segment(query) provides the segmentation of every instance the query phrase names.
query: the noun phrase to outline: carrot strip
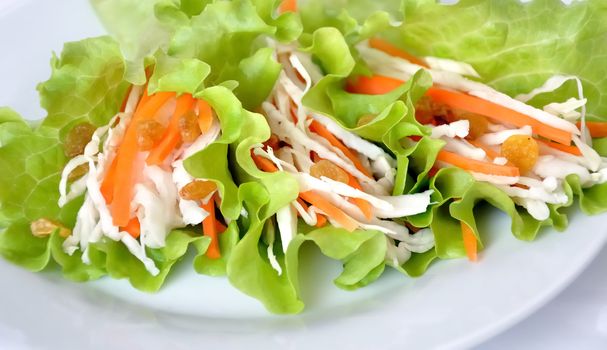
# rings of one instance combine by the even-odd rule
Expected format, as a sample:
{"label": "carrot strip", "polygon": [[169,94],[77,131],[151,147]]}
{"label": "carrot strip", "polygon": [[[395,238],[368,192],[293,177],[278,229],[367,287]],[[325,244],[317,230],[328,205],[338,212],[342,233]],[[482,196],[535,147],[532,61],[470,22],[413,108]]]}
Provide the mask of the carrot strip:
{"label": "carrot strip", "polygon": [[126,108],[126,106],[128,102],[129,97],[132,91],[133,85],[130,85],[127,90],[126,94],[121,105],[120,112],[124,112]]}
{"label": "carrot strip", "polygon": [[156,112],[175,94],[173,93],[161,92],[150,97],[148,101],[135,111],[130,124],[125,134],[123,141],[118,150],[117,155],[116,174],[120,176],[120,181],[115,181],[114,186],[114,194],[110,209],[114,222],[115,226],[126,226],[130,219],[130,205],[133,193],[133,189],[136,176],[136,169],[134,169],[135,160],[138,152],[137,137],[137,125],[139,121],[148,119],[153,117]]}
{"label": "carrot strip", "polygon": [[337,148],[342,151],[347,158],[350,159],[357,169],[367,176],[372,178],[372,174],[362,165],[362,163],[355,154],[338,139],[326,129],[326,127],[317,121],[313,120],[309,127],[311,131],[326,139],[331,145]]}
{"label": "carrot strip", "polygon": [[276,172],[279,170],[274,163],[270,160],[264,157],[257,155],[252,152],[251,151],[251,156],[256,165],[259,169],[264,171],[267,172]]}
{"label": "carrot strip", "polygon": [[213,121],[213,112],[211,107],[207,101],[201,99],[197,101],[198,111],[198,124],[203,135],[211,128]]}
{"label": "carrot strip", "polygon": [[445,104],[452,108],[461,109],[470,112],[482,115],[499,122],[511,124],[520,127],[527,125],[531,126],[534,133],[562,144],[567,145],[571,144],[572,137],[571,133],[545,124],[526,115],[483,99],[459,92],[432,87],[428,90],[427,95],[431,97],[434,101]]}
{"label": "carrot strip", "polygon": [[462,236],[465,250],[469,260],[472,261],[478,261],[477,250],[477,240],[472,230],[465,222],[461,221]]}
{"label": "carrot strip", "polygon": [[306,192],[301,192],[300,195],[301,198],[325,213],[330,217],[337,221],[342,227],[351,232],[357,229],[359,225],[356,221],[345,213],[340,209],[316,193],[312,191],[308,191]]}
{"label": "carrot strip", "polygon": [[472,159],[450,152],[442,150],[438,154],[437,161],[445,162],[465,170],[492,175],[514,177],[520,176],[519,169],[515,167],[506,165],[499,165],[487,162]]}
{"label": "carrot strip", "polygon": [[141,232],[139,219],[135,217],[130,220],[126,226],[122,227],[121,228],[122,231],[125,231],[129,233],[133,238],[137,239],[140,235]]}
{"label": "carrot strip", "polygon": [[[366,218],[370,220],[373,216],[373,208],[369,202],[363,199],[359,198],[350,198],[351,203],[352,203],[358,207]],[[349,180],[348,185],[359,190],[363,190],[359,182],[352,175],[348,174],[349,176]]]}
{"label": "carrot strip", "polygon": [[116,177],[116,170],[117,160],[118,159],[114,158],[106,174],[100,187],[100,190],[105,200],[106,204],[112,203],[113,198],[113,190],[115,185]]}
{"label": "carrot strip", "polygon": [[[590,133],[593,138],[607,137],[607,123],[605,122],[593,122],[587,121],[585,123]],[[581,128],[581,123],[579,122],[576,124],[578,128]]]}
{"label": "carrot strip", "polygon": [[[207,257],[211,259],[219,259],[221,256],[218,238],[217,224],[217,220],[215,214],[215,203],[214,198],[212,198],[205,204],[201,204],[201,208],[208,212],[210,214],[202,221],[203,229],[203,234],[211,239],[209,246],[206,252]],[[217,195],[216,194],[212,196],[214,197]]]}
{"label": "carrot strip", "polygon": [[280,14],[287,12],[297,12],[297,0],[283,0],[279,6],[278,10]]}
{"label": "carrot strip", "polygon": [[540,139],[535,140],[547,146],[557,150],[577,156],[582,156],[582,154],[580,150],[576,146],[568,145],[564,145],[562,144],[549,141]]}
{"label": "carrot strip", "polygon": [[[327,221],[327,220],[323,215],[316,213],[315,214],[317,222],[315,226],[318,227],[322,227],[326,225]],[[304,210],[304,211],[308,211],[309,207],[299,196],[297,199],[297,202],[301,205]]]}
{"label": "carrot strip", "polygon": [[386,76],[378,75],[374,75],[372,76],[359,76],[353,79],[349,79],[346,85],[346,91],[351,93],[358,94],[375,95],[386,94],[398,88],[404,84],[404,81]]}
{"label": "carrot strip", "polygon": [[190,94],[183,94],[177,99],[177,103],[168,125],[160,142],[150,152],[146,160],[147,165],[160,165],[177,146],[181,140],[181,135],[179,129],[179,118],[185,114],[192,107],[194,100]]}
{"label": "carrot strip", "polygon": [[412,63],[428,68],[428,65],[421,59],[399,48],[384,40],[377,38],[370,38],[369,41],[369,46],[373,48],[384,52],[389,55],[402,58]]}

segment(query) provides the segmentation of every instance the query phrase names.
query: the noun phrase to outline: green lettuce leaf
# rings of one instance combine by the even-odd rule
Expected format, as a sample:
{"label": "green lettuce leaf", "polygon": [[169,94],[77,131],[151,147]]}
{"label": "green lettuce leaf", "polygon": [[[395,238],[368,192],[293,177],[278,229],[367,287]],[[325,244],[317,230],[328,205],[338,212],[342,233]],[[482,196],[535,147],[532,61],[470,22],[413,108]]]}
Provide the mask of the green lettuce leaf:
{"label": "green lettuce leaf", "polygon": [[[498,90],[513,96],[527,92],[541,85],[551,76],[557,74],[575,75],[581,79],[588,102],[588,113],[591,118],[604,119],[607,114],[607,83],[603,78],[607,72],[603,61],[607,48],[604,44],[604,34],[607,30],[607,8],[602,0],[575,1],[569,7],[558,0],[537,0],[523,4],[517,1],[485,0],[461,0],[457,5],[446,6],[438,4],[433,0],[404,1],[403,24],[398,30],[386,32],[385,36],[395,44],[417,55],[445,57],[469,63],[479,72],[483,80]],[[552,101],[564,101],[572,96],[578,96],[575,84],[568,85],[549,96]]]}

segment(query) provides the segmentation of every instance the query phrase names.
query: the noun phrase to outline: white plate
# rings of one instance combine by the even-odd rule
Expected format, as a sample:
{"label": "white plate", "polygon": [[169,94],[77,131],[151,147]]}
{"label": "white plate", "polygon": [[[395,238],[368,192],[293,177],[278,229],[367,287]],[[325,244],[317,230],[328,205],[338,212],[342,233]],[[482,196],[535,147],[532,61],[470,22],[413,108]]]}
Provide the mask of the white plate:
{"label": "white plate", "polygon": [[[560,234],[545,229],[536,243],[517,242],[509,232],[508,218],[494,211],[483,210],[483,228],[487,233],[488,248],[482,253],[480,263],[472,264],[464,260],[436,263],[423,278],[411,279],[390,271],[374,284],[355,292],[344,292],[331,285],[331,279],[337,275],[339,266],[324,259],[313,249],[307,249],[302,276],[307,310],[299,316],[271,316],[255,301],[232,289],[226,280],[195,275],[186,263],[180,265],[159,294],[150,295],[137,292],[124,281],[103,280],[86,284],[73,284],[62,279],[57,272],[33,274],[0,260],[2,283],[0,290],[0,349],[38,348],[43,349],[142,349],[241,348],[245,346],[262,349],[351,348],[460,348],[477,344],[517,322],[545,303],[574,279],[598,252],[607,238],[603,224],[605,217],[585,217],[574,210],[568,232]],[[10,105],[31,119],[44,115],[38,106],[35,84],[48,77],[50,52],[60,50],[63,41],[104,33],[86,2],[74,0],[23,2],[3,0],[0,6],[0,105]]]}

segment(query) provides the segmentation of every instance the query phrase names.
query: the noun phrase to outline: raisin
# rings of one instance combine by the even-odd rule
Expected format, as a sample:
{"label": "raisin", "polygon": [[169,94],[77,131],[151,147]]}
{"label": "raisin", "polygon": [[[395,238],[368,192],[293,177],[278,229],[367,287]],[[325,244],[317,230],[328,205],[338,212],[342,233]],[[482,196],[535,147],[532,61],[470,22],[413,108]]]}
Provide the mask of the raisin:
{"label": "raisin", "polygon": [[430,98],[424,95],[417,103],[415,107],[415,117],[418,122],[422,124],[435,124],[435,120],[436,118],[444,120],[448,119],[451,112],[446,105],[440,104],[434,101]]}
{"label": "raisin", "polygon": [[488,129],[488,122],[487,118],[481,115],[473,113],[463,112],[454,113],[454,119],[459,120],[469,120],[469,132],[467,138],[473,140],[478,138],[486,133]]}
{"label": "raisin", "polygon": [[71,234],[71,231],[64,226],[54,221],[44,218],[42,218],[35,221],[31,222],[30,227],[32,235],[39,237],[45,237],[51,235],[55,230],[59,229],[60,236],[66,238]]}
{"label": "raisin", "polygon": [[161,139],[163,135],[165,129],[162,124],[154,120],[140,120],[137,125],[137,141],[139,149],[143,151],[147,151],[152,149]]}
{"label": "raisin", "polygon": [[539,154],[539,149],[538,144],[532,137],[524,135],[512,135],[501,145],[501,155],[516,166],[517,166],[522,174],[526,173],[531,170],[537,161]]}
{"label": "raisin", "polygon": [[375,116],[371,114],[367,114],[360,117],[357,122],[357,127],[361,127],[370,123],[375,119]]}
{"label": "raisin", "polygon": [[193,111],[190,111],[185,114],[179,118],[179,128],[182,140],[187,143],[194,142],[201,134],[200,125],[199,127],[198,118]]}
{"label": "raisin", "polygon": [[211,181],[195,180],[182,187],[178,194],[184,199],[189,200],[200,200],[206,198],[210,194],[217,189],[216,184]]}
{"label": "raisin", "polygon": [[73,181],[85,175],[89,170],[89,165],[88,163],[84,163],[72,170],[68,176],[68,181]]}
{"label": "raisin", "polygon": [[278,149],[280,145],[280,141],[278,137],[274,134],[271,134],[270,138],[263,144],[267,147],[269,147],[273,149],[273,150],[277,150]]}
{"label": "raisin", "polygon": [[91,140],[92,136],[96,129],[93,125],[87,122],[85,122],[76,125],[71,129],[66,138],[64,144],[64,151],[66,156],[70,158],[83,154],[86,146]]}
{"label": "raisin", "polygon": [[310,174],[317,178],[326,177],[338,182],[347,183],[349,182],[349,177],[347,173],[341,168],[330,161],[323,159],[313,165],[310,169]]}

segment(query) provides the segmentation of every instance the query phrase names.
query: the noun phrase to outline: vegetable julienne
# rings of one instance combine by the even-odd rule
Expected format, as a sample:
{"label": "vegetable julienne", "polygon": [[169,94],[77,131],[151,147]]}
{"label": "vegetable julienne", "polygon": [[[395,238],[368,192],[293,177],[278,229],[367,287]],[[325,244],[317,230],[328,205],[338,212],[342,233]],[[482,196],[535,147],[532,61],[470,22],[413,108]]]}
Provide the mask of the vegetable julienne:
{"label": "vegetable julienne", "polygon": [[[276,217],[283,249],[296,234],[293,223],[299,218],[311,227],[323,227],[326,222],[350,232],[357,230],[378,230],[386,235],[390,249],[390,258],[404,263],[412,253],[405,246],[416,239],[403,224],[390,220],[424,212],[430,202],[430,191],[414,195],[403,195],[390,197],[395,175],[395,160],[381,148],[346,130],[327,116],[314,113],[304,107],[301,98],[312,84],[311,76],[321,74],[319,70],[305,54],[289,47],[281,47],[278,58],[283,68],[273,95],[261,106],[270,128],[272,135],[266,142],[251,149],[251,158],[259,170],[272,173],[283,171],[294,177],[300,185],[298,198],[277,212]],[[434,245],[426,230],[422,235],[427,239],[418,251],[426,251]],[[273,264],[278,273],[282,272]]]}
{"label": "vegetable julienne", "polygon": [[[80,228],[85,222],[98,216],[100,232],[115,240],[121,240],[137,258],[141,260],[152,275],[157,274],[157,269],[141,247],[162,247],[166,236],[172,229],[190,225],[203,224],[203,234],[211,239],[206,255],[211,259],[221,258],[218,235],[227,229],[215,216],[216,204],[219,200],[217,188],[214,184],[203,179],[194,179],[183,168],[183,159],[203,148],[218,137],[219,129],[211,107],[206,101],[193,98],[191,94],[185,93],[178,96],[170,91],[147,94],[147,85],[130,88],[123,109],[109,125],[99,128],[85,149],[85,154],[73,158],[65,168],[70,168],[84,157],[97,164],[100,169],[107,168],[102,177],[95,173],[89,173],[79,181],[86,181],[86,187],[81,190],[76,190],[80,185],[73,184],[71,189],[74,193],[60,199],[61,204],[66,202],[80,191],[87,190],[85,204],[82,208],[73,237],[67,237],[65,248],[74,251],[79,244],[84,251],[90,242],[100,239],[88,237]],[[103,140],[101,153],[95,154],[93,144]],[[189,122],[193,115],[196,120],[193,124]],[[124,238],[123,232],[133,239]],[[163,135],[158,140],[154,135]],[[101,197],[95,197],[96,190]],[[88,212],[98,213],[91,216]]]}
{"label": "vegetable julienne", "polygon": [[[466,72],[478,77],[471,67],[459,62],[451,61],[435,65],[437,59],[418,59],[387,42],[377,39],[372,39],[358,46],[362,58],[376,73],[370,76],[352,77],[346,83],[346,91],[356,94],[386,94],[398,88],[419,69],[427,69],[434,81],[434,85],[428,89],[416,112],[416,119],[432,129],[432,137],[440,138],[446,143],[445,148],[438,153],[437,160],[439,166],[453,166],[469,171],[477,180],[491,183],[509,195],[517,205],[524,207],[534,219],[541,221],[548,219],[550,213],[548,205],[565,205],[568,200],[562,183],[569,174],[579,175],[583,187],[587,188],[607,181],[607,163],[584,140],[582,125],[586,128],[592,137],[606,136],[607,123],[584,121],[583,112],[576,114],[571,110],[562,110],[563,115],[580,117],[582,121],[575,124],[560,117],[559,110],[564,104],[554,103],[540,110],[498,92],[488,86],[463,77],[461,72]],[[524,97],[525,102],[540,93],[554,90],[554,84],[547,84]],[[579,106],[584,105],[583,92],[579,90]]]}

